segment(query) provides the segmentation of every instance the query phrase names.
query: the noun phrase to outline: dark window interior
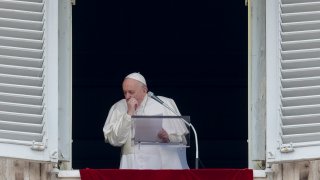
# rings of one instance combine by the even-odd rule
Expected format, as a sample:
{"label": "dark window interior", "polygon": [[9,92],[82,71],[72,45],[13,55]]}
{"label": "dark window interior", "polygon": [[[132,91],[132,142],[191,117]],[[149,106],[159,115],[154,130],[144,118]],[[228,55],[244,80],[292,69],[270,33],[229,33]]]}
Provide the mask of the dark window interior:
{"label": "dark window interior", "polygon": [[[120,148],[105,144],[102,129],[110,107],[117,101],[123,98],[121,84],[124,77],[131,72],[139,72],[145,76],[149,89],[156,94],[173,98],[182,114],[191,116],[191,120],[197,131],[199,143],[200,168],[243,168],[248,167],[247,128],[247,34],[247,8],[242,1],[187,1],[183,0],[141,1],[104,1],[96,0],[84,1],[78,0],[73,8],[73,147],[73,161],[72,165],[74,169],[89,168],[119,168]],[[193,136],[191,136],[191,147],[187,151],[189,166],[194,169],[195,150]]]}

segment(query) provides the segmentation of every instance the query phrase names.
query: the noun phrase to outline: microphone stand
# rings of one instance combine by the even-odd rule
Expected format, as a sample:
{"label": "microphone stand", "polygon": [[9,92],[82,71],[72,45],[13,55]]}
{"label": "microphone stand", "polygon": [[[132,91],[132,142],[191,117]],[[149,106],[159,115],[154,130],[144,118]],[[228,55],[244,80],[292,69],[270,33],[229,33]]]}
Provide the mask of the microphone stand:
{"label": "microphone stand", "polygon": [[[198,140],[196,131],[193,125],[185,120],[186,119],[181,118],[185,124],[186,124],[190,127],[192,128],[195,138],[196,152],[195,167],[195,169],[198,169],[199,159],[198,144]],[[178,114],[177,114],[174,109],[173,109],[163,102],[164,103],[161,103],[164,106],[176,115],[178,116],[182,116]],[[155,99],[156,101],[160,103],[160,102],[159,101]],[[151,97],[153,98],[152,95]]]}

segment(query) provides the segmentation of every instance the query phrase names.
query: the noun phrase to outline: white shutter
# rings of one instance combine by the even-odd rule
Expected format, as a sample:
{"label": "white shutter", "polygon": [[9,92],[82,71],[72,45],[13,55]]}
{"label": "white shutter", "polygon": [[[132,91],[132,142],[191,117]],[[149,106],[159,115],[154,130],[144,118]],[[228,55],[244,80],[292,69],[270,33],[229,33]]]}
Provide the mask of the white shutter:
{"label": "white shutter", "polygon": [[267,18],[268,14],[272,16],[266,22],[270,25],[267,29],[267,102],[267,134],[267,160],[270,162],[276,162],[320,158],[320,56],[320,0],[274,0],[267,2]]}
{"label": "white shutter", "polygon": [[56,0],[0,0],[0,150],[0,156],[7,157],[45,161],[57,161],[58,109],[58,72],[57,68],[58,56],[58,42],[58,28],[57,24],[58,8]]}

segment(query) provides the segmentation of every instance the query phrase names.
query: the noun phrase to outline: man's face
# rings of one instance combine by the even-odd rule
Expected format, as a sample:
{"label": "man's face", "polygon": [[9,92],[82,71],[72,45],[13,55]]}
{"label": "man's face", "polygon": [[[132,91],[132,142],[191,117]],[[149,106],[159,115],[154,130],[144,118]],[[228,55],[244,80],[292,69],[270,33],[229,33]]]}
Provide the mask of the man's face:
{"label": "man's face", "polygon": [[128,78],[124,80],[123,83],[122,88],[123,86],[123,92],[126,100],[127,102],[130,98],[134,98],[138,101],[138,105],[140,105],[144,98],[147,92],[147,88],[140,82],[136,80]]}

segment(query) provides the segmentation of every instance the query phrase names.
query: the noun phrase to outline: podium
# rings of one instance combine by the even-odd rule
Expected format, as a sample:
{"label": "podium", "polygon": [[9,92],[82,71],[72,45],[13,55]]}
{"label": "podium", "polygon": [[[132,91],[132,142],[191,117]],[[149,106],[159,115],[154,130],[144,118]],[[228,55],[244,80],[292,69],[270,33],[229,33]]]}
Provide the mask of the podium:
{"label": "podium", "polygon": [[[132,128],[133,136],[133,141],[135,144],[152,145],[163,145],[185,147],[190,147],[190,126],[185,125],[190,123],[190,116],[160,116],[132,116],[132,122],[133,120]],[[163,140],[158,137],[159,132],[163,129],[168,133],[170,141],[168,142],[163,142]]]}

